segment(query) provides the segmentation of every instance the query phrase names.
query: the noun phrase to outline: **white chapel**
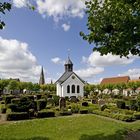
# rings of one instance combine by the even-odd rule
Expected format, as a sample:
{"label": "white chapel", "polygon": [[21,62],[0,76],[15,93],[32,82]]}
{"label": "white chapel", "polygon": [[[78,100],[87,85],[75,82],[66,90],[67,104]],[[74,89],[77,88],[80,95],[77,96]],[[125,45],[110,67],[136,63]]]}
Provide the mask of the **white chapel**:
{"label": "white chapel", "polygon": [[84,95],[84,82],[78,75],[73,72],[73,64],[69,57],[68,56],[68,60],[66,62],[64,66],[65,66],[65,71],[61,77],[56,81],[57,89],[57,95],[61,97],[67,97],[65,96],[69,97],[73,96],[77,97],[79,96],[83,97]]}

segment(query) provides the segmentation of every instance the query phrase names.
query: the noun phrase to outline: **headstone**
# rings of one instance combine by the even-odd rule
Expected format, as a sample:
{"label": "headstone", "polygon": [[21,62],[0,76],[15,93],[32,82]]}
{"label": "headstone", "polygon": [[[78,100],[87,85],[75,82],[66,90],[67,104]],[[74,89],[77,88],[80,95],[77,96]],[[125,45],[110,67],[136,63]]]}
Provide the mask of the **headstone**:
{"label": "headstone", "polygon": [[98,102],[99,105],[101,106],[105,104],[105,100],[101,99],[99,99]]}
{"label": "headstone", "polygon": [[63,108],[67,107],[66,106],[66,101],[64,97],[61,97],[59,101],[59,105],[60,109]]}
{"label": "headstone", "polygon": [[69,100],[71,102],[77,103],[78,101],[79,100],[75,97],[77,96],[71,96]]}

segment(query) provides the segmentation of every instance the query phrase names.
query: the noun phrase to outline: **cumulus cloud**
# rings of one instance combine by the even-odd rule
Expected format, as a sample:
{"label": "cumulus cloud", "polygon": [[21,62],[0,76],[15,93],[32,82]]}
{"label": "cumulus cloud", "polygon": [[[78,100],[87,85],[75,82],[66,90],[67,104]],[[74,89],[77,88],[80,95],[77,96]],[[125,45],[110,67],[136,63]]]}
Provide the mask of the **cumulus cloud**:
{"label": "cumulus cloud", "polygon": [[62,58],[57,57],[55,57],[51,59],[52,62],[56,64],[64,64],[64,61],[60,59]]}
{"label": "cumulus cloud", "polygon": [[110,53],[106,55],[101,56],[99,52],[93,52],[93,53],[88,56],[90,57],[84,57],[83,56],[82,61],[85,62],[91,66],[104,66],[119,65],[126,65],[131,63],[135,61],[134,60],[138,57],[136,56],[131,56],[131,54],[129,59],[128,59],[124,57],[120,58],[119,56],[113,55]]}
{"label": "cumulus cloud", "polygon": [[89,68],[77,70],[74,72],[77,74],[81,77],[84,78],[91,78],[96,75],[102,73],[104,70],[104,68],[100,67],[89,67]]}
{"label": "cumulus cloud", "polygon": [[53,17],[55,21],[57,21],[62,18],[65,17],[78,17],[83,18],[84,14],[83,8],[84,10],[85,8],[85,0],[37,0],[37,8],[40,14],[44,15],[45,13],[48,17],[49,16]]}
{"label": "cumulus cloud", "polygon": [[66,23],[62,24],[62,29],[63,27],[64,31],[68,31],[70,29],[70,25],[68,24],[64,24]]}
{"label": "cumulus cloud", "polygon": [[19,40],[9,39],[3,39],[1,36],[0,38],[0,78],[19,78],[23,81],[27,81],[38,82],[41,69],[41,66],[37,64],[37,61],[35,56],[30,52],[28,48],[28,44],[23,42],[17,41]]}
{"label": "cumulus cloud", "polygon": [[28,3],[29,5],[29,0],[13,0],[14,7],[15,6],[18,8],[25,7]]}
{"label": "cumulus cloud", "polygon": [[138,79],[140,76],[140,68],[133,68],[135,69],[130,69],[127,71],[121,74],[118,75],[120,76],[129,76],[133,79]]}

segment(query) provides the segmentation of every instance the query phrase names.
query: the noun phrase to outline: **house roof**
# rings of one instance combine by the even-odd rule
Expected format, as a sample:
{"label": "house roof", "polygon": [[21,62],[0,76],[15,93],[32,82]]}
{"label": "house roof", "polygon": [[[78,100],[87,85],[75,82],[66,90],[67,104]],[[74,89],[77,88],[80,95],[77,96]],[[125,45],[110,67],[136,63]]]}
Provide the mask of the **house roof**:
{"label": "house roof", "polygon": [[73,74],[75,74],[79,80],[83,82],[84,84],[84,81],[77,75],[73,72],[65,71],[67,72],[63,72],[65,73],[56,81],[56,83],[60,83],[61,84],[65,81]]}
{"label": "house roof", "polygon": [[128,83],[130,79],[130,77],[128,76],[125,76],[121,77],[117,77],[105,78],[102,80],[100,84],[103,84],[101,85],[106,84],[113,84],[124,83]]}

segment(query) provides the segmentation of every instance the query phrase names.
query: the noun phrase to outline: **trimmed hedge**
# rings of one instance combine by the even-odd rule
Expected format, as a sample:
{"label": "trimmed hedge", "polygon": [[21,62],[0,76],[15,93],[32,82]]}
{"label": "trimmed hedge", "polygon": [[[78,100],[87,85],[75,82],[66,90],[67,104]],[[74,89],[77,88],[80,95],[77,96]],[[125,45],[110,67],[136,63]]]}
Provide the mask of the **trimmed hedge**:
{"label": "trimmed hedge", "polygon": [[13,112],[15,113],[11,113],[7,114],[7,119],[8,121],[19,120],[24,120],[29,119],[29,116],[27,112],[23,112],[17,113]]}
{"label": "trimmed hedge", "polygon": [[105,105],[101,105],[101,109],[100,107],[101,111],[104,111],[107,107],[107,105],[103,104]]}
{"label": "trimmed hedge", "polygon": [[12,99],[16,97],[14,96],[6,96],[5,99],[5,104],[10,104]]}
{"label": "trimmed hedge", "polygon": [[42,118],[51,117],[55,117],[55,112],[53,111],[38,111],[38,113],[36,115],[37,118]]}
{"label": "trimmed hedge", "polygon": [[43,109],[45,109],[46,105],[47,105],[47,101],[44,99],[39,99],[41,100],[37,100],[37,110],[39,111]]}
{"label": "trimmed hedge", "polygon": [[125,109],[125,101],[119,100],[117,100],[117,104],[116,102],[117,107],[121,109]]}
{"label": "trimmed hedge", "polygon": [[88,114],[88,110],[86,109],[81,109],[80,112],[80,114]]}
{"label": "trimmed hedge", "polygon": [[12,100],[11,98],[11,103],[14,104],[18,104],[20,101],[20,99],[18,98],[13,98]]}
{"label": "trimmed hedge", "polygon": [[61,111],[60,114],[61,116],[65,116],[72,115],[72,112],[70,111]]}
{"label": "trimmed hedge", "polygon": [[5,108],[1,108],[1,113],[4,114],[5,114],[7,109]]}
{"label": "trimmed hedge", "polygon": [[140,112],[137,112],[135,113],[134,114],[135,119],[140,119]]}
{"label": "trimmed hedge", "polygon": [[82,102],[82,106],[86,106],[87,107],[88,106],[88,102]]}

